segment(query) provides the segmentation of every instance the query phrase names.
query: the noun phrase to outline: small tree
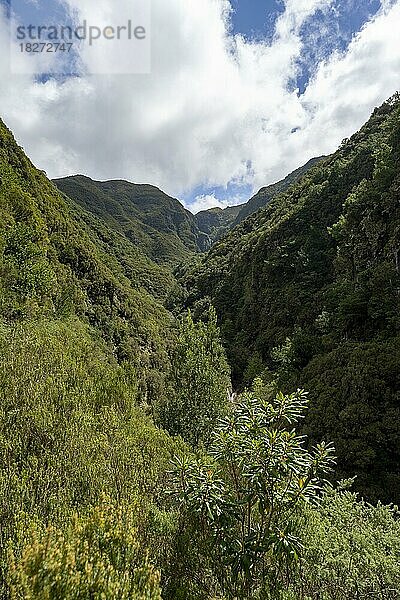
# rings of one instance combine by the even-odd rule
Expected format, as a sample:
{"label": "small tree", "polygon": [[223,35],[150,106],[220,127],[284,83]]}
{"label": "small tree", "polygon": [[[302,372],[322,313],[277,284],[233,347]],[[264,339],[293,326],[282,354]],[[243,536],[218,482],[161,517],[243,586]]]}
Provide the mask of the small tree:
{"label": "small tree", "polygon": [[211,307],[207,322],[200,321],[195,324],[190,312],[180,325],[178,340],[171,357],[172,367],[171,381],[173,390],[168,403],[160,407],[158,418],[160,422],[170,433],[180,435],[193,446],[197,446],[201,442],[207,442],[218,419],[226,412],[227,402],[227,391],[230,387],[230,371],[220,339],[220,335],[215,311]]}
{"label": "small tree", "polygon": [[279,579],[297,560],[303,548],[296,532],[297,517],[302,504],[316,501],[325,483],[320,477],[329,471],[334,463],[332,445],[320,444],[309,452],[304,447],[304,438],[296,433],[292,426],[304,415],[307,404],[307,395],[302,390],[287,396],[280,393],[271,401],[262,382],[257,380],[253,392],[244,394],[230,416],[221,420],[214,434],[209,458],[176,459],[174,474],[174,490],[180,499],[184,511],[194,520],[203,552],[210,557],[210,566],[218,583],[219,591],[228,598],[257,598],[265,584],[269,590],[263,597],[271,597]]}

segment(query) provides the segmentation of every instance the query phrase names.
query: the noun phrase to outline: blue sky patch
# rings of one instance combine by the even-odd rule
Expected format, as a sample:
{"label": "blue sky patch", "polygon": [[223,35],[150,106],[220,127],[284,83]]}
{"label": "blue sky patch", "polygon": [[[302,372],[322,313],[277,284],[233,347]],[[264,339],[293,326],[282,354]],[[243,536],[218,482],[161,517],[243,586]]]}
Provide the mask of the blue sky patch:
{"label": "blue sky patch", "polygon": [[[344,52],[347,48],[353,37],[379,10],[381,6],[380,0],[335,0],[333,9],[327,12],[319,11],[305,23],[301,31],[301,35],[304,42],[304,48],[298,64],[298,77],[289,83],[290,90],[298,90],[299,95],[304,92],[320,61],[326,59],[335,51]],[[272,40],[277,19],[284,9],[283,1],[275,0],[231,0],[233,10],[232,19],[233,33],[244,35],[247,39],[264,40]],[[200,186],[184,199],[189,204],[194,201],[197,196],[213,194],[222,201],[229,201],[229,198],[235,198],[234,204],[238,203],[236,199],[240,198],[243,203],[253,194],[252,186],[220,188]]]}

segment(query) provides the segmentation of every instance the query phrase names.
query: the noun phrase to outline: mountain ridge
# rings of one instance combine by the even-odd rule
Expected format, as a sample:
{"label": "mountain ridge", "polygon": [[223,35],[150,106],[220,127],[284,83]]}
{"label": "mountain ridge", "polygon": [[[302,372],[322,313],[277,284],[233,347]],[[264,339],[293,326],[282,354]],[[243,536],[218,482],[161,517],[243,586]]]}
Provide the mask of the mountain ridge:
{"label": "mountain ridge", "polygon": [[[287,389],[301,386],[311,392],[312,408],[305,424],[305,433],[333,440],[337,447],[341,475],[346,478],[358,464],[358,489],[372,499],[388,499],[390,490],[400,499],[400,483],[396,465],[400,460],[395,440],[400,436],[400,428],[391,424],[398,408],[400,361],[400,209],[398,201],[400,186],[400,98],[397,94],[374,111],[368,122],[333,154],[312,167],[302,178],[270,201],[268,206],[254,213],[230,231],[196,265],[179,276],[185,308],[190,308],[199,319],[209,302],[216,307],[237,387],[249,385],[254,377],[261,375]],[[392,440],[384,449],[378,439]],[[350,423],[358,423],[358,431],[351,431]]]}
{"label": "mountain ridge", "polygon": [[[160,297],[166,294],[172,282],[171,275],[167,274],[141,254],[127,247],[111,249],[110,242],[115,243],[112,232],[97,222],[98,231],[91,229],[86,216],[73,201],[66,198],[44,174],[36,168],[17,144],[10,130],[0,120],[0,239],[0,316],[6,322],[45,319],[63,319],[74,316],[93,327],[112,349],[113,355],[121,361],[128,360],[141,367],[143,390],[147,387],[146,379],[156,365],[165,363],[165,336],[173,318],[151,293],[148,279],[154,276]],[[124,265],[119,261],[122,255],[125,261]]]}
{"label": "mountain ridge", "polygon": [[153,260],[162,264],[170,264],[187,258],[201,247],[203,235],[196,227],[193,217],[178,200],[169,196],[156,187],[149,184],[135,184],[124,180],[96,181],[86,176],[77,175],[53,180],[59,189],[85,209],[99,217],[113,229],[124,235]]}
{"label": "mountain ridge", "polygon": [[210,209],[201,211],[195,215],[196,222],[200,230],[210,236],[211,245],[218,241],[223,237],[231,230],[260,209],[265,208],[270,201],[278,194],[281,193],[307,173],[307,171],[323,160],[325,156],[313,158],[306,163],[287,175],[285,178],[267,186],[263,187],[246,202],[242,204],[230,206],[223,209],[218,207],[214,207]]}
{"label": "mountain ridge", "polygon": [[[376,110],[367,124],[337,151],[228,232],[205,254],[196,253],[196,230],[190,217],[172,202],[178,216],[162,217],[171,207],[163,194],[160,207],[153,187],[135,191],[129,182],[75,181],[80,203],[62,192],[33,165],[0,120],[0,598],[148,598],[154,600],[229,598],[314,598],[393,597],[397,595],[400,551],[398,510],[392,503],[400,499],[400,403],[400,99],[399,95]],[[230,373],[213,303],[217,308],[239,395],[231,394]],[[366,502],[349,490],[350,481],[336,485],[337,478],[354,478]],[[157,265],[150,256],[157,242],[163,243]],[[163,306],[165,298],[174,300],[175,316]],[[331,441],[337,446],[338,470],[329,475],[335,463]]]}
{"label": "mountain ridge", "polygon": [[275,196],[284,191],[309,171],[313,167],[326,158],[326,156],[322,156],[312,158],[303,165],[297,168],[281,180],[267,186],[264,186],[242,206],[241,210],[234,222],[233,227],[239,224],[249,216],[261,209],[266,207],[267,205]]}
{"label": "mountain ridge", "polygon": [[59,189],[83,208],[100,218],[114,230],[124,235],[152,260],[166,265],[189,258],[191,254],[206,251],[229,231],[259,209],[265,207],[274,196],[283,191],[302,176],[324,157],[318,157],[311,160],[288,175],[282,180],[262,188],[244,204],[230,206],[223,209],[216,207],[200,212],[194,215],[177,199],[167,194],[153,184],[137,184],[124,179],[117,179],[98,181],[81,174],[73,175],[53,180]]}

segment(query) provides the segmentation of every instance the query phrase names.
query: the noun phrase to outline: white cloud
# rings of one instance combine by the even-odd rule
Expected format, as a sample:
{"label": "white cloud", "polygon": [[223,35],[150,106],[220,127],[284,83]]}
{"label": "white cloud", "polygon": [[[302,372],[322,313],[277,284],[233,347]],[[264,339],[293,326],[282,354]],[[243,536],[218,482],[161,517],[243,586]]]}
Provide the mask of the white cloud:
{"label": "white cloud", "polygon": [[[94,76],[60,82],[35,83],[30,76],[9,76],[6,55],[7,42],[4,19],[0,27],[0,115],[13,130],[35,163],[52,177],[81,172],[95,178],[125,178],[133,181],[154,183],[172,195],[179,196],[198,186],[227,186],[229,182],[252,184],[255,189],[277,180],[313,156],[333,151],[343,138],[354,132],[368,117],[375,105],[380,104],[399,87],[400,51],[395,23],[400,23],[400,0],[385,3],[379,15],[364,27],[343,55],[335,54],[317,68],[314,78],[302,96],[291,90],[289,84],[296,75],[303,47],[302,26],[318,9],[330,11],[335,0],[285,0],[285,12],[277,21],[275,37],[271,43],[254,42],[228,33],[230,3],[226,0],[153,0],[152,52],[153,66],[151,75],[123,76]],[[113,22],[126,13],[130,0],[85,0],[85,18],[95,23],[100,12]],[[71,8],[80,9],[82,2],[68,0]]]}
{"label": "white cloud", "polygon": [[219,200],[214,194],[209,194],[201,195],[197,196],[193,202],[190,206],[190,209],[193,214],[196,214],[201,211],[207,210],[213,208],[219,208],[224,209],[231,205],[237,203],[231,201]]}
{"label": "white cloud", "polygon": [[325,11],[331,7],[335,0],[284,0],[285,10],[284,12],[278,20],[276,28],[278,36],[286,37],[298,32],[303,23],[318,10]]}

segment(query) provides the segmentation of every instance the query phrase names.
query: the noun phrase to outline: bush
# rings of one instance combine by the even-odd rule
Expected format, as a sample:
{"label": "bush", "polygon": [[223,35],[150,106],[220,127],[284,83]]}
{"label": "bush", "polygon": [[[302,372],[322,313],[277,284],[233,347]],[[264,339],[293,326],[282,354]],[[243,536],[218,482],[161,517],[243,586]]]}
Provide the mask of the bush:
{"label": "bush", "polygon": [[[50,523],[62,533],[74,510],[80,514],[98,502],[102,492],[106,493],[117,503],[134,502],[138,495],[149,504],[157,502],[162,494],[163,482],[171,458],[181,447],[164,432],[157,429],[138,403],[137,377],[130,365],[119,365],[93,331],[75,318],[65,322],[49,321],[0,327],[0,598],[8,598],[6,549],[10,545],[16,549],[20,547],[13,515],[23,513],[40,523]],[[157,533],[157,541],[150,540],[155,553],[162,563],[168,543]]]}
{"label": "bush", "polygon": [[269,391],[259,379],[255,384],[254,392],[244,394],[230,416],[221,420],[214,434],[210,452],[211,458],[185,459],[176,461],[175,474],[175,491],[188,518],[193,520],[199,541],[199,552],[210,558],[208,567],[213,573],[217,590],[230,599],[259,598],[262,588],[273,589],[285,573],[292,570],[303,550],[297,526],[299,510],[306,504],[315,502],[324,485],[321,475],[329,471],[333,463],[331,446],[322,444],[308,452],[304,446],[304,440],[292,427],[302,417],[307,405],[306,393],[300,391],[287,397],[280,393],[274,398],[269,398]]}
{"label": "bush", "polygon": [[331,490],[324,497],[318,510],[306,509],[303,520],[303,530],[307,545],[298,572],[291,582],[289,598],[293,600],[346,600],[350,599],[365,600],[398,600],[400,596],[400,525],[399,514],[395,508],[379,505],[375,507],[357,499],[357,495],[347,491]]}
{"label": "bush", "polygon": [[138,542],[136,532],[136,515],[134,506],[119,506],[104,497],[100,505],[90,511],[86,517],[74,517],[69,527],[64,532],[52,526],[43,531],[33,524],[29,536],[30,538],[18,558],[10,552],[10,586],[12,599],[47,600],[112,600],[161,600],[160,575],[149,563]]}
{"label": "bush", "polygon": [[172,388],[168,401],[159,405],[156,410],[159,424],[166,428],[171,434],[180,435],[193,446],[208,442],[213,428],[218,418],[227,411],[227,394],[230,388],[230,371],[220,339],[220,335],[215,311],[210,309],[207,322],[200,321],[195,323],[190,313],[180,323],[179,334],[177,342],[173,349],[171,358],[172,370],[170,379]]}

